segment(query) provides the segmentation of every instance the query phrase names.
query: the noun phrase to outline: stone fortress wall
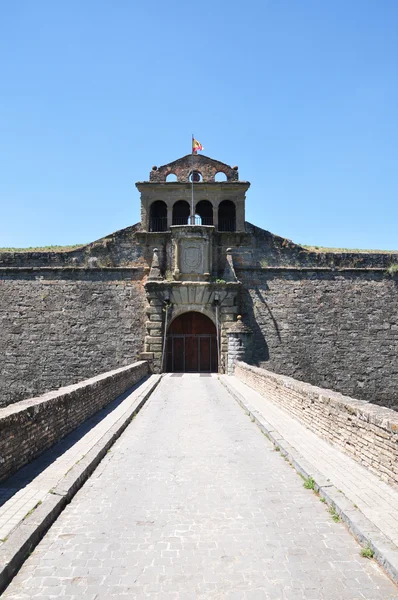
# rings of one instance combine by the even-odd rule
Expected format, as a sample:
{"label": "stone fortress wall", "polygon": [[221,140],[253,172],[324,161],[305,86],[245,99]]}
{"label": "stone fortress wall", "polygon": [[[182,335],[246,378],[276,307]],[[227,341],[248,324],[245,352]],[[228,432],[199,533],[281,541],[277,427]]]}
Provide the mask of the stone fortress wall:
{"label": "stone fortress wall", "polygon": [[0,345],[1,351],[0,406],[38,395],[124,365],[134,362],[142,348],[145,317],[145,297],[142,280],[143,270],[75,269],[61,268],[56,270],[49,268],[31,270],[21,267],[17,269],[0,269]]}
{"label": "stone fortress wall", "polygon": [[[398,279],[388,274],[389,265],[398,264],[398,253],[312,252],[292,242],[245,222],[243,230],[221,232],[213,227],[211,247],[211,273],[195,284],[197,289],[207,288],[207,296],[214,298],[219,287],[230,306],[221,307],[223,364],[226,364],[225,332],[239,313],[254,332],[253,364],[361,399],[391,407],[398,407]],[[69,252],[8,252],[0,254],[0,348],[2,358],[0,376],[0,407],[134,362],[141,353],[148,350],[148,336],[154,336],[153,343],[159,356],[164,328],[163,296],[169,288],[177,299],[186,284],[194,289],[194,283],[176,281],[173,275],[176,235],[174,231],[149,232],[144,223],[139,223]],[[235,185],[240,192],[237,170],[227,167],[226,172],[231,180],[224,183],[204,182],[199,190]],[[156,281],[149,284],[154,248],[158,248],[160,283]],[[156,178],[166,176],[167,169],[151,171],[152,185],[167,186],[165,182],[156,183]],[[226,277],[227,255],[233,264],[235,280]],[[184,190],[187,184],[182,182],[171,184]],[[180,162],[185,169],[186,157]],[[176,170],[173,162],[168,170]]]}
{"label": "stone fortress wall", "polygon": [[[398,281],[386,274],[387,265],[394,261],[394,255],[311,253],[296,246],[282,247],[282,239],[247,225],[250,235],[224,234],[222,243],[216,245],[217,276],[222,277],[227,246],[233,246],[232,254],[238,279],[243,282],[239,310],[254,332],[253,364],[266,364],[267,369],[360,398],[392,407],[398,406]],[[3,253],[0,258],[0,298],[2,362],[0,384],[0,407],[132,362],[143,349],[146,319],[144,283],[148,275],[152,251],[151,240],[138,244],[135,238],[146,235],[130,228],[77,251],[46,253]],[[163,264],[167,262],[168,234],[157,234],[155,243],[159,246]]]}
{"label": "stone fortress wall", "polygon": [[254,332],[253,354],[254,364],[261,365],[270,370],[326,388],[330,388],[350,396],[398,409],[398,283],[378,270],[367,269],[363,270],[349,269],[341,271],[288,268],[236,271],[243,284],[243,313],[247,323]]}

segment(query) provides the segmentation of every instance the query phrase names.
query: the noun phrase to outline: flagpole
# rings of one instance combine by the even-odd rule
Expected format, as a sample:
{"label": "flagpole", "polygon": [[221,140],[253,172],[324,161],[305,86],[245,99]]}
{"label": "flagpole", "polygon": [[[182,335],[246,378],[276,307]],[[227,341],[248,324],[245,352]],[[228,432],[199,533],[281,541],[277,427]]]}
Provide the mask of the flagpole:
{"label": "flagpole", "polygon": [[191,153],[192,151],[192,170],[191,179],[192,183],[191,206],[191,216],[190,221],[193,226],[195,224],[194,219],[194,145],[193,147],[194,141],[194,136],[192,133]]}

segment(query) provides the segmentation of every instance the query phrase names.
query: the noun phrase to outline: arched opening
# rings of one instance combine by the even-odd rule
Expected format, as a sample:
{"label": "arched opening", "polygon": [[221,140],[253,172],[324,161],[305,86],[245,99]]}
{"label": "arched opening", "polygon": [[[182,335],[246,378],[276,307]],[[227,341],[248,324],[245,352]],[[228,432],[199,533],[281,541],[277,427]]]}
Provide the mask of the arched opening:
{"label": "arched opening", "polygon": [[197,183],[202,181],[202,174],[198,171],[195,170],[190,173],[189,180],[192,182]]}
{"label": "arched opening", "polygon": [[179,200],[173,205],[172,222],[173,225],[184,225],[188,224],[190,213],[190,208],[189,203],[183,200]]}
{"label": "arched opening", "polygon": [[236,231],[236,209],[235,205],[231,200],[225,200],[220,203],[218,211],[218,230],[222,232],[227,232]]}
{"label": "arched opening", "polygon": [[163,232],[167,230],[167,206],[165,202],[159,200],[152,203],[150,208],[149,231],[154,232]]}
{"label": "arched opening", "polygon": [[201,200],[196,206],[196,213],[201,219],[201,225],[213,225],[213,207],[210,201],[206,200]]}
{"label": "arched opening", "polygon": [[215,176],[215,180],[216,182],[227,181],[227,175],[225,173],[221,172],[217,172]]}
{"label": "arched opening", "polygon": [[169,328],[167,335],[167,348],[166,363],[168,372],[218,372],[218,359],[216,327],[209,317],[199,312],[186,312],[174,319]]}
{"label": "arched opening", "polygon": [[177,176],[173,173],[169,173],[166,177],[166,182],[176,182],[177,180]]}

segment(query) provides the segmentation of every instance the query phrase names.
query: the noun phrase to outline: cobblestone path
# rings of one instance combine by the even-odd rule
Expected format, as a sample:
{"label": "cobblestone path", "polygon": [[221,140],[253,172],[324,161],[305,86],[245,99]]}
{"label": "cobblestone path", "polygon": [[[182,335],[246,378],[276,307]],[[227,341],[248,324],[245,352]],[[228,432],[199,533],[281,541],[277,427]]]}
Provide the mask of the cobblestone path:
{"label": "cobblestone path", "polygon": [[4,600],[28,598],[74,600],[108,600],[112,598],[142,599],[317,600],[389,600],[398,598],[398,590],[375,563],[360,556],[360,548],[341,523],[335,523],[326,508],[312,491],[304,489],[302,480],[251,421],[214,376],[194,375],[167,375],[144,407],[30,557],[3,596]]}

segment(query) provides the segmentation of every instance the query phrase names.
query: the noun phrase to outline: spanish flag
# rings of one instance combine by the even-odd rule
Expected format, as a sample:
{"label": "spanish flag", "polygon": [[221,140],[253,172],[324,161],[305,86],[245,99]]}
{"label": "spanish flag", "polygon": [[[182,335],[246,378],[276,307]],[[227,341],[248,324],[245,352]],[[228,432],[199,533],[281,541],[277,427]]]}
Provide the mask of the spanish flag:
{"label": "spanish flag", "polygon": [[203,151],[203,147],[201,143],[195,139],[193,137],[192,140],[192,153],[196,155],[197,151]]}

